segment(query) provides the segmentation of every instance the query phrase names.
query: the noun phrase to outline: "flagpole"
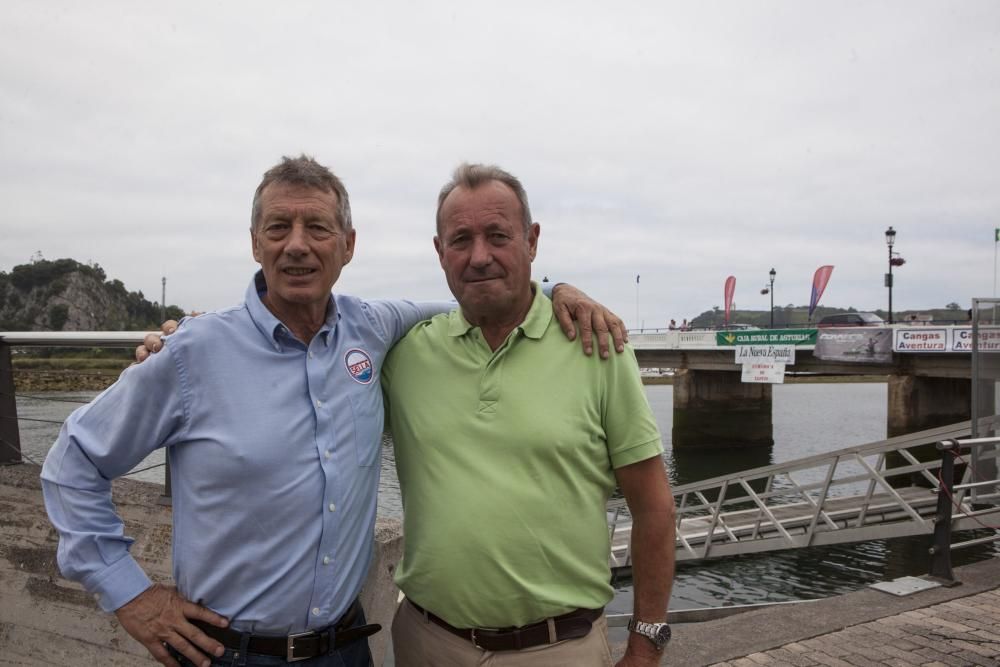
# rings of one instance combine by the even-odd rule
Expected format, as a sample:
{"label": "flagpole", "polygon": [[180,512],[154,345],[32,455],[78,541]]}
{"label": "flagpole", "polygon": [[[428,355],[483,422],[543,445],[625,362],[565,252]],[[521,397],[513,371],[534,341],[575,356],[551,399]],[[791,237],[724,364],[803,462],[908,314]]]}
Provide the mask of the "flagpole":
{"label": "flagpole", "polygon": [[997,251],[998,243],[1000,243],[1000,228],[995,228],[994,260],[994,275],[993,294],[993,298],[996,298],[997,294]]}
{"label": "flagpole", "polygon": [[635,325],[637,328],[640,327],[639,316],[639,287],[640,275],[637,275],[636,280],[636,295],[635,299],[636,307],[636,312]]}

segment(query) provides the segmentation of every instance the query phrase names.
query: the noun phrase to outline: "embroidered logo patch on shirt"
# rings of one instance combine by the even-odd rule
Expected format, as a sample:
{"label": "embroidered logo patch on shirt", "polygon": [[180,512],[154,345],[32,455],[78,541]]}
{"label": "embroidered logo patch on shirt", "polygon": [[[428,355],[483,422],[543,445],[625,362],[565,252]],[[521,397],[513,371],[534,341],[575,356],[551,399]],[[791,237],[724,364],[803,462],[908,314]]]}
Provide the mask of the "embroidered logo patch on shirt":
{"label": "embroidered logo patch on shirt", "polygon": [[362,350],[354,348],[348,351],[345,356],[345,363],[348,371],[353,379],[362,384],[368,384],[372,381],[374,374],[373,364],[368,354]]}

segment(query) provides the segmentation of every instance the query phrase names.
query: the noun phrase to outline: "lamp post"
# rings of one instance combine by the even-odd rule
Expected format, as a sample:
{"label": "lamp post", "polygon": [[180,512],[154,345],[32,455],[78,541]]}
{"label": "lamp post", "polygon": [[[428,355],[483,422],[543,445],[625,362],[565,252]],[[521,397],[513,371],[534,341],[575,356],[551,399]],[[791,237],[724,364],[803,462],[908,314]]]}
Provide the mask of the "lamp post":
{"label": "lamp post", "polygon": [[775,279],[776,273],[775,269],[771,268],[769,273],[770,281],[770,286],[769,290],[770,294],[770,328],[773,329],[774,327],[774,314],[773,310],[774,306],[774,292],[773,287]]}
{"label": "lamp post", "polygon": [[888,248],[888,272],[885,276],[885,285],[888,290],[888,319],[890,326],[893,322],[892,292],[893,284],[893,275],[892,271],[893,265],[893,248],[896,232],[891,225],[885,232],[885,238]]}

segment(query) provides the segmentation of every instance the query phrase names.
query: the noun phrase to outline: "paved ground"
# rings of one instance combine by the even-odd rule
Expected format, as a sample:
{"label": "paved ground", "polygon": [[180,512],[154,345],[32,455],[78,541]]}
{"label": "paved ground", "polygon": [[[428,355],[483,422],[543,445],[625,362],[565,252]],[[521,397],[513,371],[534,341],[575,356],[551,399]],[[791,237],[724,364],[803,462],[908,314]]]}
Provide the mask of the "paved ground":
{"label": "paved ground", "polygon": [[742,667],[755,667],[761,665],[808,667],[812,666],[861,667],[888,665],[896,667],[1000,666],[1000,557],[955,569],[960,586],[934,588],[902,598],[871,589],[804,604],[761,609],[718,620],[678,626],[662,663],[674,667],[703,667],[707,665]]}
{"label": "paved ground", "polygon": [[915,666],[936,667],[975,665],[990,667],[1000,664],[1000,592],[994,590],[857,625],[835,632],[727,661],[715,663],[716,667],[756,667],[764,665],[806,667],[819,666],[844,667],[865,667],[871,665]]}

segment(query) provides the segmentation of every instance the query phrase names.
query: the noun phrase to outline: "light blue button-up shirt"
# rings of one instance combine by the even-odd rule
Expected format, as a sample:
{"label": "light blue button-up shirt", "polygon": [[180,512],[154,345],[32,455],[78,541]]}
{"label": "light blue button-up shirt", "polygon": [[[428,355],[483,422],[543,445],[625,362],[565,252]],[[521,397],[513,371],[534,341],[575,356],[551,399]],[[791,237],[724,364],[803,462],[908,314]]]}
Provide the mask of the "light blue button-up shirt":
{"label": "light blue button-up shirt", "polygon": [[149,579],[127,550],[131,543],[111,502],[109,481],[125,473],[156,448],[167,446],[173,485],[173,574],[180,592],[231,619],[235,628],[265,634],[286,634],[326,626],[336,621],[362,588],[371,556],[384,414],[378,373],[388,349],[415,323],[454,306],[448,303],[420,304],[403,301],[367,301],[334,294],[324,326],[307,346],[301,342],[262,304],[263,278],[259,272],[247,291],[245,304],[188,320],[151,359],[126,371],[117,383],[68,418],[41,471],[49,517],[61,535],[57,560],[66,577],[80,581],[107,612],[119,608],[150,586]]}

